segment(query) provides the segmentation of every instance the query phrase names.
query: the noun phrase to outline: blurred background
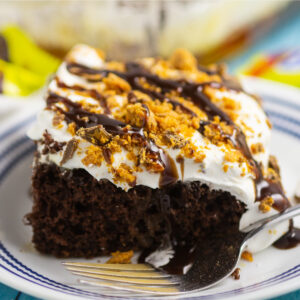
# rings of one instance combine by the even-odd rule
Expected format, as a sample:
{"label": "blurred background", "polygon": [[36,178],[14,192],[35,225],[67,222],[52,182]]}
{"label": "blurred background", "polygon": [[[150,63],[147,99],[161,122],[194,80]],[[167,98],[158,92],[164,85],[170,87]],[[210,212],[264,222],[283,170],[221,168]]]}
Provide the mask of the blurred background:
{"label": "blurred background", "polygon": [[300,1],[292,0],[150,0],[143,0],[59,1],[1,0],[0,5],[0,78],[1,84],[0,89],[4,94],[15,95],[27,95],[43,85],[48,75],[54,72],[60,60],[75,43],[85,43],[101,48],[113,59],[131,59],[136,57],[152,55],[167,56],[176,48],[183,47],[193,52],[202,64],[209,64],[222,61],[228,63],[231,72],[263,77],[300,86]]}

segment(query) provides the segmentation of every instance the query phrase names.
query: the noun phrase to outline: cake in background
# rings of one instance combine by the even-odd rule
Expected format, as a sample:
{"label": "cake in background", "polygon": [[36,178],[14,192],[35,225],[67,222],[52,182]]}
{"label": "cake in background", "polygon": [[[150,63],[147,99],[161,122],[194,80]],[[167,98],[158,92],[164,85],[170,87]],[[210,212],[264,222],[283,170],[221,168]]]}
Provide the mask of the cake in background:
{"label": "cake in background", "polygon": [[76,43],[86,43],[102,49],[115,59],[129,59],[157,55],[166,57],[178,47],[184,47],[200,58],[202,63],[208,63],[213,62],[251,43],[256,37],[264,34],[273,24],[281,22],[281,16],[293,10],[292,0],[270,1],[261,1],[245,0],[236,1],[226,0],[188,0],[176,1],[160,0],[156,1],[138,0],[70,1],[19,1],[5,0],[0,2],[0,28],[8,23],[18,24],[24,30],[42,47],[61,57]]}

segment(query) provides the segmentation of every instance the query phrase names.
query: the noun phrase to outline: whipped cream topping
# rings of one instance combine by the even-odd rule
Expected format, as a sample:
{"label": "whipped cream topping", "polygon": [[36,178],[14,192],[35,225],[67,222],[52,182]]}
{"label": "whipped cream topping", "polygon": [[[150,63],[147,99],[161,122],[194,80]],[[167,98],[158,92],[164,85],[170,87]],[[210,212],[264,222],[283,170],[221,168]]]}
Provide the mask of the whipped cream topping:
{"label": "whipped cream topping", "polygon": [[[28,131],[28,136],[37,142],[40,154],[39,163],[53,163],[67,169],[84,169],[96,179],[107,179],[126,190],[136,185],[143,185],[153,188],[161,188],[162,168],[166,169],[166,160],[153,160],[153,155],[162,154],[170,161],[178,176],[175,180],[190,181],[199,181],[208,185],[210,189],[227,191],[246,205],[247,209],[240,222],[240,230],[260,219],[277,212],[274,208],[268,207],[267,215],[259,209],[259,202],[256,202],[255,175],[253,168],[233,142],[221,135],[216,139],[220,132],[231,131],[231,137],[236,138],[237,132],[227,127],[219,118],[210,119],[207,112],[179,95],[175,94],[176,101],[165,103],[150,100],[148,95],[136,91],[121,77],[116,75],[124,71],[124,65],[117,62],[106,62],[103,53],[85,45],[78,45],[70,53],[49,85],[47,95],[49,100],[54,94],[56,100],[40,112],[36,124]],[[199,84],[206,82],[216,82],[217,86],[212,84],[204,88],[205,94],[216,107],[226,112],[233,122],[241,129],[253,157],[266,173],[268,169],[270,134],[271,130],[268,120],[257,99],[239,89],[227,88],[221,85],[219,75],[212,70],[208,71],[195,70],[193,58],[180,51],[167,62],[148,58],[139,60],[138,64],[144,67],[150,73],[163,78],[175,80],[191,80]],[[70,111],[79,107],[87,111],[80,122],[92,114],[101,114],[128,124],[133,128],[139,128],[140,122],[145,123],[143,134],[151,138],[157,145],[149,147],[149,143],[128,145],[128,139],[119,139],[118,144],[114,144],[115,137],[111,137],[111,132],[100,128],[98,133],[104,139],[109,136],[110,142],[99,147],[99,139],[95,145],[95,136],[90,137],[90,133],[87,129],[84,134],[78,134],[76,124],[63,116],[62,111]],[[249,244],[249,251],[257,251],[268,246],[288,230],[288,222],[284,222],[273,231],[263,233]],[[62,147],[57,151],[45,151],[45,132],[54,141],[62,143]],[[70,157],[64,158],[68,147],[76,139],[76,144]],[[100,74],[98,70],[111,70],[117,74],[113,76]],[[143,88],[152,88],[152,82],[143,82],[142,78],[139,82]],[[176,119],[175,125],[167,117],[172,114]],[[205,121],[202,131],[197,128],[199,122]],[[137,157],[146,157],[137,163]],[[167,96],[168,99],[174,96],[170,92]],[[104,154],[109,151],[109,158]],[[109,146],[105,153],[103,149]],[[97,148],[103,148],[102,152]]]}

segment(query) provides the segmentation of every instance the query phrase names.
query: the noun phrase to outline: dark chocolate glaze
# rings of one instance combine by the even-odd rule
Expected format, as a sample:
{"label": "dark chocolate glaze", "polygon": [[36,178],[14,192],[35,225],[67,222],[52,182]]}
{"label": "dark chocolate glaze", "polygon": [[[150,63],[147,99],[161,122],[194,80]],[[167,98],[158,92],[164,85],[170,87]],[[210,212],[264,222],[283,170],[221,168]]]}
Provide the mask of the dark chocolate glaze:
{"label": "dark chocolate glaze", "polygon": [[[208,115],[208,121],[201,121],[199,131],[203,133],[204,126],[212,123],[213,118],[217,116],[224,122],[233,127],[232,128],[233,135],[227,135],[223,133],[225,138],[229,140],[245,157],[253,169],[255,175],[256,197],[256,201],[260,201],[269,196],[274,199],[273,207],[279,211],[283,211],[290,205],[279,182],[274,182],[264,178],[260,165],[254,159],[248,147],[245,136],[241,130],[231,119],[228,115],[212,102],[205,92],[205,87],[219,88],[223,87],[237,92],[241,91],[241,87],[233,81],[223,78],[222,82],[207,82],[199,84],[181,80],[163,79],[151,73],[138,63],[126,63],[126,72],[122,72],[110,70],[98,70],[75,64],[67,64],[68,71],[78,76],[89,75],[100,75],[88,81],[100,81],[111,72],[127,81],[134,90],[138,90],[148,95],[154,99],[170,102],[175,109],[178,105],[181,110],[194,116],[196,114],[181,103],[166,96],[169,92],[176,90],[181,97],[191,101]],[[186,266],[192,264],[195,258],[194,249],[199,249],[199,245],[183,245],[178,241],[172,240],[172,225],[170,211],[164,208],[162,215],[170,225],[170,234],[169,238],[175,251],[174,258],[163,268],[168,272],[174,274],[182,274]],[[145,139],[142,128],[132,128],[126,133],[139,136],[144,143],[147,149],[155,153],[162,164],[165,168],[161,175],[160,182],[160,187],[173,183],[178,180],[178,173],[174,162],[163,150],[158,147],[151,141]],[[81,127],[98,124],[102,124],[109,133],[120,134],[124,134],[125,124],[116,120],[113,120],[106,116],[91,114],[85,111],[85,114],[91,122],[86,124],[82,124],[79,118],[83,116],[83,110],[77,106],[75,111],[71,104],[68,112],[65,112],[66,120],[70,119]],[[146,80],[149,84],[159,87],[159,92],[147,89],[140,84],[140,79]],[[147,256],[145,253],[151,253],[154,249],[147,249],[141,257],[140,262]],[[214,74],[210,69],[200,69],[210,74]],[[135,101],[134,96],[130,96],[129,101]]]}
{"label": "dark chocolate glaze", "polygon": [[196,256],[196,246],[182,245],[175,245],[173,248],[175,254],[174,255],[168,264],[164,266],[162,266],[162,269],[168,273],[176,275],[186,274],[188,270],[187,269],[192,266],[195,260]]}
{"label": "dark chocolate glaze", "polygon": [[286,196],[280,183],[281,182],[276,182],[266,179],[261,176],[256,182],[256,201],[260,201],[264,199],[269,196],[274,200],[272,207],[280,212],[281,212],[290,207],[290,204]]}
{"label": "dark chocolate glaze", "polygon": [[[162,187],[176,182],[178,179],[179,178],[177,168],[175,163],[173,159],[163,150],[158,148],[158,150],[160,155],[161,161],[165,167],[162,173],[161,174],[159,182],[159,186]],[[150,149],[151,149],[152,152],[154,144]]]}
{"label": "dark chocolate glaze", "polygon": [[[191,115],[192,116],[197,116],[195,112],[185,106],[181,103],[170,98],[156,91],[149,90],[141,86],[138,82],[138,77],[130,77],[128,73],[123,73],[116,71],[100,70],[96,70],[92,69],[76,64],[68,64],[67,69],[72,73],[79,75],[87,74],[91,75],[100,74],[104,77],[108,75],[109,73],[113,73],[119,76],[128,81],[133,88],[138,90],[147,94],[154,99],[171,103],[174,108],[179,107],[182,111]],[[132,64],[127,64],[129,68],[133,69],[137,66],[141,68],[141,66],[137,64],[131,63]],[[100,80],[90,80],[95,82]],[[141,71],[144,72],[146,71]]]}
{"label": "dark chocolate glaze", "polygon": [[103,125],[107,132],[112,133],[118,134],[122,132],[122,128],[126,126],[126,124],[111,118],[104,114],[97,114],[91,113],[83,109],[79,103],[73,102],[67,98],[58,95],[53,93],[50,93],[47,99],[47,103],[48,107],[57,102],[61,102],[67,106],[68,110],[64,110],[58,107],[55,108],[65,115],[65,122],[70,123],[75,122],[77,129],[82,128],[87,128],[99,125]]}
{"label": "dark chocolate glaze", "polygon": [[293,221],[291,221],[290,224],[289,231],[283,236],[273,244],[276,248],[281,249],[290,249],[295,247],[300,244],[300,229],[293,226]]}
{"label": "dark chocolate glaze", "polygon": [[181,174],[182,182],[184,179],[184,158],[182,156],[178,156],[176,159],[176,162],[180,164]]}
{"label": "dark chocolate glaze", "polygon": [[87,89],[82,86],[76,85],[70,86],[61,81],[56,77],[55,78],[56,82],[58,87],[68,89],[80,91],[87,93],[87,95],[94,99],[96,99],[100,104],[103,109],[105,114],[109,114],[110,112],[110,111],[107,105],[106,98],[97,91],[98,90],[92,89]]}

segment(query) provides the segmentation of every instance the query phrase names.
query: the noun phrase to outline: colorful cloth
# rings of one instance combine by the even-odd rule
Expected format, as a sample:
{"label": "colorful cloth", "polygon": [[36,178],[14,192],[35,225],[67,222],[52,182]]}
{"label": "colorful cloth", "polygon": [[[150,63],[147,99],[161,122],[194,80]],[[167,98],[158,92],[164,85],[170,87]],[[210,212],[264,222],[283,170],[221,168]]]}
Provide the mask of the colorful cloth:
{"label": "colorful cloth", "polygon": [[241,70],[242,74],[251,76],[255,76],[284,83],[298,87],[300,87],[300,48],[295,50],[269,55],[257,55],[252,59],[248,65]]}
{"label": "colorful cloth", "polygon": [[33,42],[25,33],[18,28],[13,26],[4,28],[0,33],[0,93],[12,96],[25,96],[29,94],[43,86],[48,76],[56,70],[60,62],[59,60],[38,47]]}

